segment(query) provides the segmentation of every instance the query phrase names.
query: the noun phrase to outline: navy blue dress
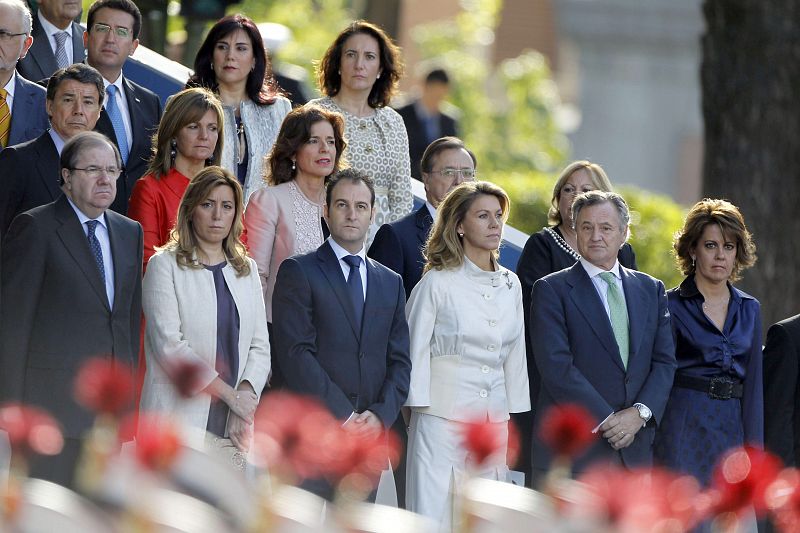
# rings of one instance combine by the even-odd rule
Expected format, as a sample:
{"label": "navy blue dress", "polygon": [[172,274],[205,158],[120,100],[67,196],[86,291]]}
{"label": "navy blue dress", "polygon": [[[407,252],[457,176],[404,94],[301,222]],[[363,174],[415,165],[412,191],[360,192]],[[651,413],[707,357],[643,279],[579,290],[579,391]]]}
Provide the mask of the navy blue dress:
{"label": "navy blue dress", "polygon": [[[675,381],[654,442],[654,457],[656,462],[676,472],[692,474],[704,485],[708,485],[714,468],[721,455],[731,448],[747,443],[761,447],[763,443],[763,398],[760,305],[756,299],[729,284],[730,298],[726,319],[722,331],[706,316],[702,308],[704,298],[697,288],[693,276],[689,276],[679,286],[667,292],[678,365]],[[726,377],[743,383],[742,398],[712,399],[707,392],[681,387],[677,383],[680,375],[698,378]]]}

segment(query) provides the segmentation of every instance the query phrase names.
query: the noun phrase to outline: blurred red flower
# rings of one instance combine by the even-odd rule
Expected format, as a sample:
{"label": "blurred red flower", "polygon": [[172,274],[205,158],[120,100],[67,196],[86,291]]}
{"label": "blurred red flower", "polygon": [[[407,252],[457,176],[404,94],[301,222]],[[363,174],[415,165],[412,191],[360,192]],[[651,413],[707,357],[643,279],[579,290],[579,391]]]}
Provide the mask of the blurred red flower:
{"label": "blurred red flower", "polygon": [[197,361],[185,358],[177,358],[167,362],[164,368],[165,372],[178,393],[185,399],[193,397],[203,388],[201,380],[207,370],[202,364]]}
{"label": "blurred red flower", "polygon": [[773,521],[780,531],[787,533],[800,531],[800,471],[794,468],[787,468],[779,474],[775,482],[770,485],[765,493],[765,499],[768,507],[774,514]]}
{"label": "blurred red flower", "polygon": [[712,477],[712,485],[709,492],[712,501],[709,511],[713,514],[736,513],[752,506],[758,516],[762,516],[767,508],[765,496],[767,489],[777,478],[782,468],[780,459],[766,451],[748,446],[736,448],[725,454],[716,467]]}
{"label": "blurred red flower", "polygon": [[98,358],[92,358],[82,366],[75,380],[74,387],[74,393],[76,401],[91,411],[118,416],[132,407],[133,403],[134,384],[131,370],[127,367],[116,363],[112,359]]}
{"label": "blurred red flower", "polygon": [[480,466],[484,464],[489,457],[498,452],[508,445],[508,439],[505,431],[503,431],[503,425],[486,421],[464,422],[462,426],[463,445],[468,453],[468,460],[476,466]]}
{"label": "blurred red flower", "polygon": [[555,455],[566,457],[573,459],[579,455],[597,440],[597,435],[592,433],[592,429],[596,426],[596,422],[588,410],[576,403],[551,406],[545,414],[539,429],[539,434],[544,443],[548,446]]}
{"label": "blurred red flower", "polygon": [[171,468],[183,448],[183,442],[173,423],[165,417],[151,413],[139,413],[138,417],[134,415],[127,417],[120,429],[119,438],[122,443],[131,440],[135,437],[136,444],[135,449],[135,454],[139,463],[146,468],[153,471],[163,471]]}
{"label": "blurred red flower", "polygon": [[57,455],[63,447],[63,437],[58,424],[46,411],[37,407],[18,404],[7,404],[0,408],[0,428],[8,433],[12,453],[27,457],[31,453],[42,455]]}
{"label": "blurred red flower", "polygon": [[349,474],[356,473],[366,476],[370,481],[376,483],[382,471],[389,468],[389,462],[395,468],[399,462],[401,447],[398,437],[392,430],[382,432],[378,437],[368,437],[346,432],[338,443],[338,454],[328,475],[335,479],[339,479]]}

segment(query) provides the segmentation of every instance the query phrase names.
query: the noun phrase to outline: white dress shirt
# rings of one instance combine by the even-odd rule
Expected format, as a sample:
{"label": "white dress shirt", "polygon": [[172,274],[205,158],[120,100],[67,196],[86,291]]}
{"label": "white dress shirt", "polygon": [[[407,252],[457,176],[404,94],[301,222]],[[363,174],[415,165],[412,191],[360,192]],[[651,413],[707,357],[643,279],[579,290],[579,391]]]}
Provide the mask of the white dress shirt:
{"label": "white dress shirt", "polygon": [[58,153],[60,157],[60,155],[66,142],[65,140],[61,138],[59,134],[51,127],[48,131]]}
{"label": "white dress shirt", "polygon": [[337,243],[334,239],[329,237],[328,241],[336,256],[339,261],[340,266],[346,282],[350,272],[350,266],[342,259],[346,256],[351,255],[357,255],[362,259],[359,271],[362,282],[362,286],[365,302],[366,300],[367,286],[366,251],[364,247],[358,252],[354,254],[346,250]]}
{"label": "white dress shirt", "polygon": [[70,205],[77,215],[88,244],[88,227],[85,222],[95,220],[99,222],[96,227],[95,234],[100,244],[103,260],[105,283],[105,287],[110,309],[113,309],[114,301],[114,278],[113,259],[111,251],[110,239],[105,214],[95,219],[90,218],[85,214],[67,197]]}
{"label": "white dress shirt", "polygon": [[69,64],[83,61],[84,58],[79,58],[78,61],[74,60],[73,43],[73,31],[72,24],[70,24],[63,30],[57,27],[44,17],[40,11],[38,11],[37,15],[44,32],[48,37],[48,42],[53,53],[55,56],[57,45],[54,35],[62,31],[67,33],[68,37],[65,41],[64,45],[67,58]]}
{"label": "white dress shirt", "polygon": [[6,101],[9,111],[9,112],[13,111],[13,106],[14,92],[16,80],[17,75],[15,70],[15,74],[11,76],[9,80],[3,88],[6,92]]}
{"label": "white dress shirt", "polygon": [[[609,287],[605,280],[600,277],[600,274],[607,271],[594,265],[584,258],[581,258],[580,261],[590,278],[599,295],[610,321],[611,319],[610,308],[608,302],[608,297],[607,293]],[[614,279],[624,302],[626,302],[624,290],[620,274],[620,266],[617,260],[614,265],[609,271],[614,275]]]}
{"label": "white dress shirt", "polygon": [[103,78],[104,88],[106,92],[104,96],[104,103],[103,105],[107,113],[108,97],[107,87],[112,84],[117,88],[115,99],[117,106],[121,114],[126,132],[127,141],[129,152],[132,145],[132,132],[130,115],[130,111],[128,107],[125,89],[122,82],[123,76],[121,72],[116,81],[112,83]]}

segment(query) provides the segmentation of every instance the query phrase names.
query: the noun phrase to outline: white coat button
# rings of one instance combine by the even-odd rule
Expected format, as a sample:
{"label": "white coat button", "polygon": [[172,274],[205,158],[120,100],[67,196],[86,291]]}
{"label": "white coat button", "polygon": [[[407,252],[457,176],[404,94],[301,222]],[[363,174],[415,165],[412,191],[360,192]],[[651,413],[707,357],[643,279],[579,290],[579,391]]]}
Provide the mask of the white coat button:
{"label": "white coat button", "polygon": [[488,396],[488,392],[485,390],[481,390],[479,394],[481,396],[479,397],[486,398]]}
{"label": "white coat button", "polygon": [[491,327],[495,327],[497,325],[497,321],[495,320],[491,320],[490,319],[489,324]]}
{"label": "white coat button", "polygon": [[494,344],[491,344],[487,346],[487,349],[490,351],[495,351],[496,347]]}
{"label": "white coat button", "polygon": [[490,300],[492,296],[490,295],[492,294],[483,294],[484,299],[486,300]]}
{"label": "white coat button", "polygon": [[482,373],[486,374],[490,372],[490,367],[487,365],[483,365],[481,368]]}

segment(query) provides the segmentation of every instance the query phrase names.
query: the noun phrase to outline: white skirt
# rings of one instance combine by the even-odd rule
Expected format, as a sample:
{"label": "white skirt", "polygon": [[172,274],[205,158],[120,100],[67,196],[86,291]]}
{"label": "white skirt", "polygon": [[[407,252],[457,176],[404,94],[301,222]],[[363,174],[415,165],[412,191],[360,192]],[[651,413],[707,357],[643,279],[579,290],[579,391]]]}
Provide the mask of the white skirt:
{"label": "white skirt", "polygon": [[[505,481],[509,472],[506,463],[506,446],[487,459],[481,467],[475,467],[463,445],[462,423],[412,411],[408,437],[406,484],[406,505],[409,510],[429,517],[439,522],[441,531],[455,531],[461,520],[457,506],[462,487],[470,477],[477,477]],[[508,422],[495,424],[504,435],[503,442],[508,443]]]}

